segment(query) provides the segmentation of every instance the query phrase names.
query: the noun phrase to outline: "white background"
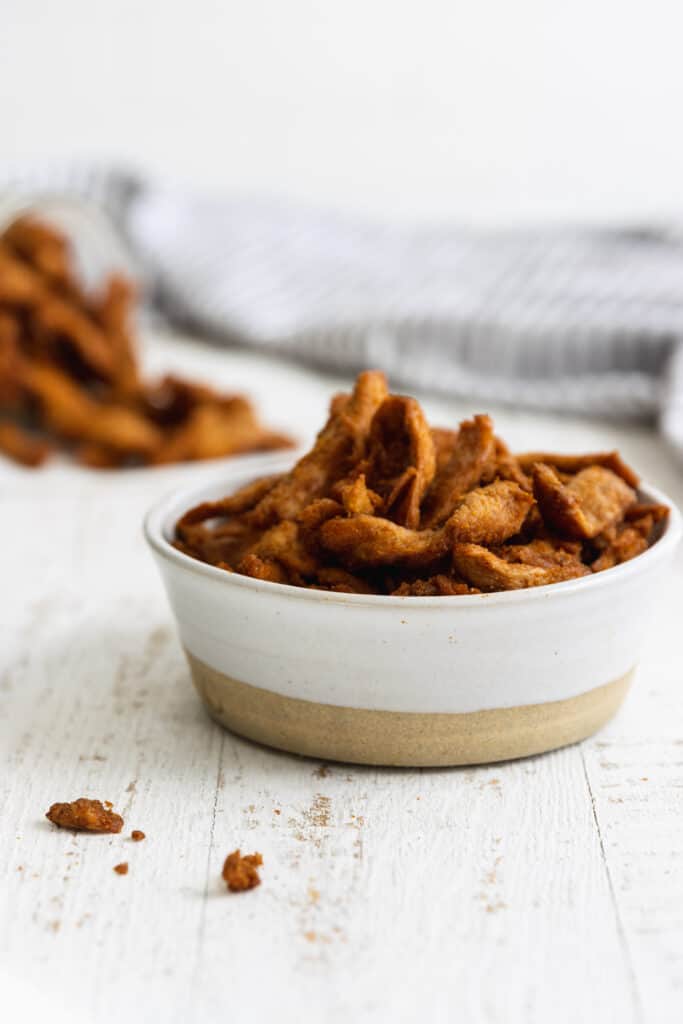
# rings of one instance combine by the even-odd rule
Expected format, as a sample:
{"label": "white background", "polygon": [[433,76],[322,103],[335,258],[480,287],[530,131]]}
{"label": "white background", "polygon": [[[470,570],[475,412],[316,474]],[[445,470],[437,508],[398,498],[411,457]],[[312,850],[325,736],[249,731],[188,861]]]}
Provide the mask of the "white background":
{"label": "white background", "polygon": [[121,159],[192,184],[276,192],[399,219],[490,221],[634,218],[677,215],[683,205],[683,147],[680,136],[680,102],[683,97],[683,8],[679,1],[561,0],[343,0],[195,0],[188,2],[2,0],[0,36],[0,152],[2,161],[54,155]]}

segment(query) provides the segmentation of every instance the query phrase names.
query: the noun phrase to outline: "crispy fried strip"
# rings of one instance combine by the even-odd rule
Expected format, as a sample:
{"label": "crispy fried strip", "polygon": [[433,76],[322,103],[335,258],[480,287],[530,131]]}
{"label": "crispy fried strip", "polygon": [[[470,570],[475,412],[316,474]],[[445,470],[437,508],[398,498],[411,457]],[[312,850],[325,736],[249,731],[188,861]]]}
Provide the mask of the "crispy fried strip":
{"label": "crispy fried strip", "polygon": [[33,217],[26,216],[17,219],[4,231],[3,240],[19,255],[25,259],[53,284],[63,290],[70,290],[75,287],[70,267],[69,245],[64,235],[52,226],[48,226]]}
{"label": "crispy fried strip", "polygon": [[184,379],[174,374],[166,374],[160,379],[142,386],[139,398],[145,412],[155,423],[168,428],[181,426],[186,420],[191,412],[201,405],[220,406],[230,408],[237,398],[244,404],[245,399],[236,395],[221,394],[206,385]]}
{"label": "crispy fried strip", "polygon": [[[74,350],[85,367],[105,379],[110,379],[114,368],[113,354],[107,337],[85,308],[84,297],[78,292],[73,302],[74,286],[68,265],[68,249],[62,236],[51,228],[30,219],[19,219],[3,233],[0,249],[0,302],[15,307],[31,309],[34,326],[48,343],[65,343]],[[30,264],[13,254],[11,248],[30,260]]]}
{"label": "crispy fried strip", "polygon": [[321,498],[312,502],[302,510],[296,520],[303,529],[312,533],[318,530],[321,525],[326,521],[330,519],[341,515],[344,510],[343,506],[336,500],[329,498]]}
{"label": "crispy fried strip", "polygon": [[387,517],[398,523],[411,528],[419,527],[421,492],[423,485],[419,470],[415,467],[409,467],[396,482],[384,503],[384,512]]}
{"label": "crispy fried strip", "polygon": [[0,404],[6,412],[20,412],[22,404],[23,392],[21,381],[21,375],[23,360],[19,345],[19,327],[17,321],[11,314],[4,312],[0,308]]}
{"label": "crispy fried strip", "polygon": [[591,466],[578,472],[567,485],[563,483],[552,468],[543,464],[535,464],[533,472],[534,493],[545,523],[559,532],[578,539],[591,539],[622,518],[626,509],[635,501],[636,493],[624,481],[610,470],[601,466]]}
{"label": "crispy fried strip", "polygon": [[457,439],[448,459],[439,469],[425,500],[421,523],[424,528],[437,527],[447,520],[452,511],[457,500],[465,493],[478,484],[486,468],[494,457],[495,451],[495,441],[492,421],[487,415],[476,415],[473,420],[462,422]]}
{"label": "crispy fried strip", "polygon": [[283,474],[271,474],[257,479],[245,485],[233,494],[213,502],[205,502],[187,511],[176,524],[176,532],[182,537],[185,528],[212,518],[236,515],[246,512],[255,506],[261,498],[271,490]]}
{"label": "crispy fried strip", "polygon": [[512,454],[507,446],[500,438],[496,437],[494,442],[495,448],[495,457],[490,468],[485,469],[481,482],[489,483],[488,476],[492,479],[512,480],[525,490],[532,492],[532,480],[523,469],[516,456]]}
{"label": "crispy fried strip", "polygon": [[73,453],[76,461],[82,465],[95,469],[114,469],[119,467],[125,462],[126,456],[119,451],[118,452],[104,445],[92,442],[87,442],[77,446]]}
{"label": "crispy fried strip", "polygon": [[437,530],[410,530],[380,516],[360,515],[352,518],[333,518],[325,521],[320,530],[320,539],[322,546],[335,554],[350,569],[395,565],[407,568],[421,568],[441,558],[449,549],[449,531],[444,528]]}
{"label": "crispy fried strip", "polygon": [[598,572],[613,567],[631,559],[646,550],[649,544],[648,537],[643,535],[641,531],[630,525],[623,525],[618,531],[616,536],[595,561],[591,565],[592,572]]}
{"label": "crispy fried strip", "polygon": [[439,427],[432,427],[431,432],[432,440],[434,447],[436,466],[435,476],[441,474],[450,461],[453,456],[454,451],[458,442],[459,430]]}
{"label": "crispy fried strip", "polygon": [[627,520],[635,520],[648,515],[653,516],[653,522],[656,523],[667,520],[670,513],[669,507],[658,503],[645,503],[637,502],[625,511],[624,518]]}
{"label": "crispy fried strip", "polygon": [[45,295],[45,290],[40,275],[20,260],[0,241],[0,305],[4,305],[14,308],[35,308]]}
{"label": "crispy fried strip", "polygon": [[290,582],[289,577],[283,566],[275,560],[267,559],[262,559],[257,555],[252,553],[245,556],[241,561],[237,567],[237,572],[243,575],[269,582],[280,583],[286,584]]}
{"label": "crispy fried strip", "polygon": [[314,501],[299,514],[296,521],[299,525],[301,538],[311,552],[317,556],[321,553],[320,529],[324,522],[343,514],[344,508],[340,503],[330,498],[322,498]]}
{"label": "crispy fried strip", "polygon": [[382,498],[367,486],[365,474],[361,473],[355,479],[341,482],[333,491],[338,494],[345,511],[350,515],[367,514],[374,514],[383,504]]}
{"label": "crispy fried strip", "polygon": [[494,545],[501,544],[510,537],[519,532],[534,501],[533,497],[515,482],[499,480],[487,486],[471,491],[461,498],[445,526],[455,541]]}
{"label": "crispy fried strip", "polygon": [[421,408],[415,399],[401,396],[388,396],[374,415],[370,429],[368,446],[367,471],[368,486],[385,498],[384,515],[396,522],[409,528],[415,528],[419,525],[421,501],[435,474],[436,462],[433,439]]}
{"label": "crispy fried strip", "polygon": [[161,438],[158,429],[129,408],[112,404],[103,406],[90,398],[63,372],[51,366],[34,363],[25,367],[22,374],[22,383],[31,396],[40,402],[45,425],[57,434],[68,439],[90,441],[118,451],[140,455],[149,455],[159,446]]}
{"label": "crispy fried strip", "polygon": [[518,532],[534,499],[513,482],[498,481],[488,486],[469,493],[462,498],[446,525],[436,530],[410,530],[383,518],[369,515],[360,515],[350,519],[334,518],[324,523],[320,532],[322,545],[336,554],[344,564],[352,568],[398,565],[417,568],[428,565],[443,556],[455,540],[498,544]]}
{"label": "crispy fried strip", "polygon": [[611,451],[583,455],[537,452],[529,452],[516,455],[519,464],[526,473],[531,473],[535,464],[540,463],[551,466],[560,473],[577,474],[582,470],[594,466],[601,466],[607,468],[622,479],[632,488],[637,488],[640,482],[640,478],[631,467],[624,462],[618,451]]}
{"label": "crispy fried strip", "polygon": [[13,422],[7,421],[0,421],[0,451],[14,461],[25,466],[35,467],[43,464],[52,452],[52,447],[46,440],[36,437]]}
{"label": "crispy fried strip", "polygon": [[524,564],[544,568],[552,568],[558,566],[581,565],[581,544],[577,542],[561,542],[538,538],[526,544],[508,545],[494,549],[495,554],[507,562]]}
{"label": "crispy fried strip", "polygon": [[485,591],[500,591],[527,588],[555,583],[589,574],[591,570],[577,562],[564,566],[542,567],[519,563],[511,563],[499,557],[487,548],[474,544],[456,544],[453,551],[453,563],[457,572],[471,584]]}
{"label": "crispy fried strip", "polygon": [[[590,566],[595,573],[622,563],[640,554],[652,544],[657,525],[669,515],[668,507],[658,504],[641,503],[631,507],[623,522],[608,529],[594,541],[594,546],[601,552]],[[637,515],[630,514],[637,510]]]}
{"label": "crispy fried strip", "polygon": [[351,461],[357,460],[362,454],[371,420],[387,393],[386,379],[381,372],[368,371],[359,375],[351,398],[343,405],[338,401],[333,404],[334,410],[326,425],[319,434],[313,447],[258,505],[252,514],[254,524],[263,527],[282,519],[293,519],[308,505],[317,498],[323,496],[326,489],[335,479],[346,475]]}
{"label": "crispy fried strip", "polygon": [[350,396],[347,392],[341,392],[332,396],[329,403],[328,412],[328,419],[334,416],[342,414],[348,404]]}
{"label": "crispy fried strip", "polygon": [[[290,439],[262,428],[250,403],[242,396],[228,395],[171,376],[152,386],[139,379],[129,315],[135,292],[131,283],[116,275],[110,278],[100,296],[90,296],[76,279],[66,238],[51,226],[30,218],[21,218],[0,234],[0,414],[62,443],[81,464],[100,468],[204,458],[289,446]],[[39,463],[38,454],[23,445],[20,453],[18,435],[6,433],[5,447],[26,462]]]}
{"label": "crispy fried strip", "polygon": [[242,518],[232,518],[227,520],[218,527],[214,528],[209,524],[199,523],[195,525],[185,526],[180,540],[186,553],[191,554],[213,566],[222,563],[233,565],[239,562],[244,556],[258,541],[259,535]]}
{"label": "crispy fried strip", "polygon": [[246,557],[253,556],[268,562],[276,562],[288,572],[304,577],[314,577],[318,568],[317,560],[307,549],[302,539],[299,524],[293,521],[283,521],[267,529],[250,549]]}
{"label": "crispy fried strip", "polygon": [[267,450],[289,446],[290,442],[286,437],[263,430],[258,423],[253,409],[246,399],[236,397],[228,404],[199,404],[189,414],[186,421],[162,443],[154,454],[152,461],[156,464],[193,460],[202,460],[249,451]]}
{"label": "crispy fried strip", "polygon": [[86,368],[106,380],[112,380],[115,370],[115,358],[107,336],[102,329],[91,320],[85,312],[66,300],[56,295],[51,295],[37,304],[33,313],[36,328],[50,345],[60,343],[72,348]]}
{"label": "crispy fried strip", "polygon": [[116,395],[133,395],[140,387],[138,368],[130,326],[131,311],[135,297],[135,290],[129,280],[120,275],[111,275],[105,285],[104,292],[95,306],[95,314],[109,338],[113,354],[113,377],[112,384]]}
{"label": "crispy fried strip", "polygon": [[[552,456],[561,466],[534,464],[532,481],[523,466],[494,434],[490,420],[482,415],[463,424],[458,432],[428,429],[416,404],[404,398],[384,398],[384,378],[363,374],[352,397],[336,396],[331,405],[331,416],[312,450],[289,474],[237,504],[214,503],[199,508],[179,523],[178,544],[209,562],[265,580],[342,593],[378,593],[408,596],[450,595],[541,586],[584,576],[639,554],[652,541],[657,523],[668,513],[664,506],[640,503],[625,478],[632,472],[612,453],[602,453],[589,465]],[[414,529],[397,520],[418,523]]]}

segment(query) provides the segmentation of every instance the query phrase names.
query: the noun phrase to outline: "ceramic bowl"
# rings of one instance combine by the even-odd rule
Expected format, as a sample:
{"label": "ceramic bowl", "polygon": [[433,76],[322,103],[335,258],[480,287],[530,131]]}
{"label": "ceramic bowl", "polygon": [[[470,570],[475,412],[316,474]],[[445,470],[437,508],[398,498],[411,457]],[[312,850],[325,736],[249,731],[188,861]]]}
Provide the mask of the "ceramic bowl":
{"label": "ceramic bowl", "polygon": [[206,487],[173,494],[156,505],[146,517],[145,533],[160,568],[197,690],[212,717],[230,730],[270,746],[318,758],[370,764],[428,766],[491,762],[531,755],[581,740],[602,726],[617,710],[628,690],[650,614],[657,601],[659,583],[682,533],[680,515],[666,496],[647,484],[641,487],[641,499],[667,503],[673,511],[660,537],[645,554],[594,576],[521,591],[454,597],[399,597],[334,594],[260,581],[207,566],[176,550],[170,543],[177,518],[194,504],[226,495],[262,473],[288,469],[292,454],[240,465]]}

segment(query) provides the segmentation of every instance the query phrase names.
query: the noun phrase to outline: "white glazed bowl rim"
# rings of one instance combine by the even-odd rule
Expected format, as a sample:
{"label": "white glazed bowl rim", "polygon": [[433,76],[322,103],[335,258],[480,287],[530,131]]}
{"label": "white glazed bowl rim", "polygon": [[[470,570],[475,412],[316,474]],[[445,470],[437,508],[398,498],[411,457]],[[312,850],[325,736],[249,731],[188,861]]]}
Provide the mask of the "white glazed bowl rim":
{"label": "white glazed bowl rim", "polygon": [[211,566],[179,551],[170,542],[170,529],[185,511],[205,500],[215,500],[218,495],[228,494],[257,476],[290,469],[298,455],[290,454],[242,459],[219,477],[205,479],[203,485],[174,490],[153,505],[145,516],[143,529],[147,542],[156,553],[182,570],[192,572],[228,587],[263,592],[264,596],[277,594],[294,599],[318,603],[366,605],[371,608],[388,607],[396,611],[399,602],[408,602],[409,609],[467,607],[522,603],[548,599],[551,595],[562,596],[616,583],[618,579],[644,573],[667,555],[673,554],[683,531],[681,513],[665,493],[645,482],[641,482],[638,493],[641,500],[669,505],[670,513],[661,537],[643,553],[622,564],[590,576],[526,589],[467,595],[416,597],[382,595],[342,594],[259,580]]}

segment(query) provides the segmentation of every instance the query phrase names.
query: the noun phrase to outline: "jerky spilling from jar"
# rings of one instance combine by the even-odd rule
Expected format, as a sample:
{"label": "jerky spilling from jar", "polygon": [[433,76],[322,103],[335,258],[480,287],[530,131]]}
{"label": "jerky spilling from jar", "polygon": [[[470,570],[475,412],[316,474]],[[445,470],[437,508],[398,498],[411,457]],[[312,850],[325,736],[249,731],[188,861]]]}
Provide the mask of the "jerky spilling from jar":
{"label": "jerky spilling from jar", "polygon": [[113,274],[96,295],[88,292],[78,278],[67,238],[52,226],[30,217],[19,218],[0,237],[0,452],[26,466],[41,466],[55,450],[64,451],[84,465],[101,469],[196,460],[291,446],[288,436],[264,427],[249,399],[241,394],[226,394],[173,374],[152,381],[142,376],[132,318],[136,292],[130,280]]}

